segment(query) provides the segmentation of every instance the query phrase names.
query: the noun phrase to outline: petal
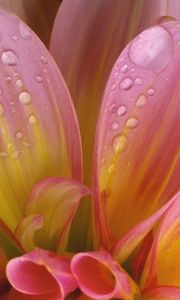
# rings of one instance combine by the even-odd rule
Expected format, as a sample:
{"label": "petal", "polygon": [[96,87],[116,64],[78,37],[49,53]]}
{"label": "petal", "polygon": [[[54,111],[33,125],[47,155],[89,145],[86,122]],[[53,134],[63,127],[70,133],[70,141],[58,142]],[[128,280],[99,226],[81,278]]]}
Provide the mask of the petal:
{"label": "petal", "polygon": [[180,288],[178,288],[170,286],[157,286],[157,287],[149,289],[144,291],[143,296],[143,300],[179,300],[180,298]]}
{"label": "petal", "polygon": [[133,299],[135,295],[137,296],[139,292],[138,288],[132,280],[128,275],[112,258],[108,252],[104,251],[100,251],[98,252],[90,252],[80,253],[76,255],[72,258],[71,265],[71,269],[73,274],[77,280],[79,287],[84,294],[92,299],[108,299],[115,298],[128,300]]}
{"label": "petal", "polygon": [[58,293],[53,293],[46,295],[30,295],[21,293],[12,288],[9,293],[6,294],[1,298],[0,299],[5,300],[59,300],[61,299],[61,295]]}
{"label": "petal", "polygon": [[[159,220],[166,212],[176,200],[178,196],[175,196],[167,203],[150,217],[144,221],[143,221],[137,225],[126,234],[119,240],[116,242],[111,251],[113,257],[117,260],[122,264],[123,264],[141,242],[144,238],[152,229]],[[179,195],[180,197],[180,192]]]}
{"label": "petal", "polygon": [[179,287],[180,285],[180,272],[179,274],[180,266],[179,254],[180,248],[180,194],[177,194],[176,200],[168,210],[165,215],[156,234],[152,247],[145,265],[144,270],[141,281],[141,285],[144,289],[152,286],[153,285],[169,285]]}
{"label": "petal", "polygon": [[180,163],[179,157],[180,141],[179,137],[180,129],[179,116],[180,112],[179,97],[179,82],[180,54],[179,48],[180,32],[180,22],[171,22],[149,28],[132,41],[124,50],[115,64],[107,84],[99,118],[96,137],[94,167],[94,185],[97,192],[95,203],[97,214],[97,225],[101,227],[101,233],[104,245],[111,243],[107,233],[106,241],[103,237],[104,232],[108,233],[109,227],[116,239],[121,236],[136,224],[149,216],[166,202],[177,192],[179,185],[178,178]]}
{"label": "petal", "polygon": [[[14,229],[18,222],[24,215],[25,202],[30,191],[33,185],[43,178],[50,176],[63,176],[72,177],[78,180],[81,179],[81,151],[80,140],[77,122],[73,106],[62,77],[57,67],[44,46],[31,30],[15,16],[1,10],[0,15],[1,47],[1,60],[0,65],[1,71],[0,84],[1,88],[0,103],[0,184],[1,209],[0,215],[10,228]],[[16,41],[12,38],[16,36]]]}
{"label": "petal", "polygon": [[39,249],[38,249],[21,257],[12,259],[8,264],[6,270],[7,275],[8,279],[13,287],[19,292],[31,295],[44,295],[52,293],[53,294],[60,294],[59,299],[63,299],[68,293],[74,290],[77,286],[76,282],[71,273],[70,268],[70,263],[69,259],[58,255],[52,252],[47,251]]}
{"label": "petal", "polygon": [[[95,130],[97,118],[104,90],[109,74],[116,59],[130,39],[131,39],[141,30],[155,23],[159,17],[168,14],[168,9],[163,6],[164,0],[157,1],[157,0],[146,1],[142,0],[110,0],[112,1],[104,0],[71,0],[73,1],[64,0],[61,5],[56,18],[53,29],[50,46],[50,50],[54,57],[66,81],[74,102],[80,124],[83,148],[84,160],[84,177],[85,183],[89,185],[91,181],[92,158]],[[91,222],[90,207],[90,203],[87,201],[81,203],[77,218],[73,226],[75,235],[80,233],[85,244],[81,248],[87,247],[89,232],[89,225]],[[172,6],[170,0],[169,6]]]}
{"label": "petal", "polygon": [[39,246],[46,248],[49,246],[56,249],[58,244],[58,249],[62,251],[66,246],[67,241],[70,227],[72,220],[79,206],[80,198],[90,193],[90,190],[83,185],[78,182],[71,180],[63,178],[48,178],[38,183],[34,186],[30,195],[29,200],[27,204],[27,215],[37,214],[43,216],[43,224],[42,229],[37,232],[37,241]]}
{"label": "petal", "polygon": [[37,0],[28,0],[30,1],[22,0],[0,0],[0,6],[1,8],[9,10],[15,13],[31,27],[46,45],[48,45],[53,23],[54,21],[55,15],[59,6],[60,2],[59,0],[53,0],[53,4],[52,6],[52,1],[48,0],[45,1],[41,0],[35,1]]}

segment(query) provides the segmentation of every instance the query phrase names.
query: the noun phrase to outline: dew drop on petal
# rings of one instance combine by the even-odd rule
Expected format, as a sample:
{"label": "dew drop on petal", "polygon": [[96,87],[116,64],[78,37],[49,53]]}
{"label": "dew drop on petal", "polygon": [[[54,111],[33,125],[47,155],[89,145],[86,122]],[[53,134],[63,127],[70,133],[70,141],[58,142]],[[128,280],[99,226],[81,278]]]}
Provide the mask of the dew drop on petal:
{"label": "dew drop on petal", "polygon": [[29,28],[24,23],[20,22],[19,25],[19,31],[22,38],[26,39],[31,37],[31,32]]}
{"label": "dew drop on petal", "polygon": [[16,41],[18,40],[18,37],[15,35],[13,35],[12,38],[15,42]]}
{"label": "dew drop on petal", "polygon": [[17,79],[16,84],[16,86],[20,88],[23,87],[23,83],[21,79]]}
{"label": "dew drop on petal", "polygon": [[114,113],[116,113],[117,108],[116,104],[112,103],[114,104],[110,104],[109,108],[109,112]]}
{"label": "dew drop on petal", "polygon": [[114,121],[111,125],[111,129],[113,130],[117,130],[119,127],[119,123]]}
{"label": "dew drop on petal", "polygon": [[126,106],[124,105],[123,105],[119,106],[119,108],[117,110],[117,114],[118,116],[122,116],[126,114],[127,110]]}
{"label": "dew drop on petal", "polygon": [[43,56],[41,56],[41,61],[43,64],[47,64],[47,58]]}
{"label": "dew drop on petal", "polygon": [[125,73],[129,70],[128,69],[127,63],[125,66],[124,64],[121,68],[121,72]]}
{"label": "dew drop on petal", "polygon": [[151,89],[148,89],[147,93],[149,96],[153,96],[155,93],[154,89],[150,88]]}
{"label": "dew drop on petal", "polygon": [[155,26],[148,29],[143,32],[136,38],[131,42],[129,53],[130,58],[134,64],[142,68],[155,72],[159,72],[163,70],[168,64],[170,60],[173,55],[173,43],[171,35],[161,26]]}
{"label": "dew drop on petal", "polygon": [[136,102],[136,107],[144,107],[146,105],[147,101],[147,97],[146,96],[142,94],[142,95],[139,96]]}
{"label": "dew drop on petal", "polygon": [[22,92],[21,92],[19,96],[19,102],[20,100],[21,104],[25,104],[26,105],[30,104],[32,99],[30,94],[28,92],[24,91]]}
{"label": "dew drop on petal", "polygon": [[0,103],[0,117],[3,117],[4,115],[4,108],[3,104]]}
{"label": "dew drop on petal", "polygon": [[38,83],[44,82],[43,81],[43,80],[41,76],[37,76],[36,79]]}
{"label": "dew drop on petal", "polygon": [[5,78],[5,82],[9,84],[9,82],[10,84],[12,80],[10,76],[6,76]]}
{"label": "dew drop on petal", "polygon": [[138,76],[135,80],[135,84],[137,85],[141,85],[142,83],[142,79],[139,77]]}
{"label": "dew drop on petal", "polygon": [[28,121],[29,119],[29,124],[34,125],[37,123],[37,119],[35,115],[30,115]]}
{"label": "dew drop on petal", "polygon": [[127,90],[131,89],[131,88],[133,85],[133,80],[131,78],[127,77],[128,78],[124,78],[120,83],[120,89]]}
{"label": "dew drop on petal", "polygon": [[132,117],[128,119],[126,123],[126,127],[131,128],[129,129],[135,128],[138,124],[138,120],[136,118]]}
{"label": "dew drop on petal", "polygon": [[112,91],[116,89],[117,87],[118,86],[114,83],[111,87],[111,89]]}
{"label": "dew drop on petal", "polygon": [[16,134],[16,138],[19,139],[20,139],[24,136],[23,135],[19,130]]}
{"label": "dew drop on petal", "polygon": [[114,153],[117,154],[121,153],[121,152],[125,151],[125,150],[127,146],[127,137],[125,135],[121,134],[116,136],[115,136],[113,140],[113,145],[112,143]]}
{"label": "dew drop on petal", "polygon": [[2,62],[6,65],[11,66],[16,65],[17,62],[17,58],[14,52],[10,50],[6,51],[4,51],[1,56]]}

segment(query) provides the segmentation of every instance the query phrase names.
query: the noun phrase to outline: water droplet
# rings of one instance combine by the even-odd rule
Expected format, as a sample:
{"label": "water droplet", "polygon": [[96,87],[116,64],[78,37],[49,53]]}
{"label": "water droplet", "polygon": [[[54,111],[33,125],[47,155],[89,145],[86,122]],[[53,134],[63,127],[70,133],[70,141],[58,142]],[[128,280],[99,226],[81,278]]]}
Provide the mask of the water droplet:
{"label": "water droplet", "polygon": [[19,24],[19,28],[20,34],[22,38],[26,39],[31,37],[31,32],[29,28],[24,23],[20,22]]}
{"label": "water droplet", "polygon": [[8,77],[5,77],[5,82],[7,83],[11,83],[12,80],[10,76],[6,76]]}
{"label": "water droplet", "polygon": [[10,158],[13,160],[16,160],[18,157],[20,153],[20,151],[16,150],[14,151],[10,154]]}
{"label": "water droplet", "polygon": [[4,151],[0,152],[0,157],[3,158],[7,158],[8,156],[9,155],[5,152]]}
{"label": "water droplet", "polygon": [[142,79],[139,77],[138,76],[135,80],[135,84],[137,85],[141,85],[142,83]]}
{"label": "water droplet", "polygon": [[119,127],[119,123],[117,122],[113,122],[111,125],[111,129],[113,130],[117,130]]}
{"label": "water droplet", "polygon": [[132,67],[131,72],[134,73],[135,71],[134,67],[133,69]]}
{"label": "water droplet", "polygon": [[4,108],[3,104],[0,103],[0,117],[3,117],[4,113]]}
{"label": "water droplet", "polygon": [[26,105],[30,104],[32,99],[30,94],[28,92],[22,91],[24,92],[21,92],[19,96],[19,101],[22,103],[20,104],[25,104]]}
{"label": "water droplet", "polygon": [[110,105],[109,108],[109,112],[114,113],[116,113],[117,108],[116,103],[115,105],[114,103]]}
{"label": "water droplet", "polygon": [[15,35],[13,35],[12,38],[15,42],[16,41],[18,40],[18,37]]}
{"label": "water droplet", "polygon": [[23,83],[21,79],[18,79],[16,82],[16,86],[20,88],[24,87],[23,86]]}
{"label": "water droplet", "polygon": [[20,139],[24,136],[23,135],[19,130],[16,134],[16,138],[19,139]]}
{"label": "water droplet", "polygon": [[129,55],[133,63],[144,69],[150,70],[154,72],[159,72],[165,68],[168,64],[170,60],[173,55],[173,44],[171,36],[162,26],[155,26],[146,30],[140,35],[132,41],[129,52]]}
{"label": "water droplet", "polygon": [[104,165],[106,161],[107,160],[103,157],[101,160],[101,164]]}
{"label": "water droplet", "polygon": [[138,124],[138,120],[136,118],[132,117],[128,119],[126,123],[126,127],[131,128],[129,129],[135,128]]}
{"label": "water droplet", "polygon": [[10,50],[6,51],[4,51],[1,56],[2,62],[6,65],[11,66],[16,65],[17,62],[17,58],[14,52]]}
{"label": "water droplet", "polygon": [[147,97],[146,96],[142,94],[142,95],[139,96],[136,102],[136,106],[139,107],[144,107],[146,105],[147,101]]}
{"label": "water droplet", "polygon": [[119,72],[116,71],[114,74],[115,77],[118,77],[119,76]]}
{"label": "water droplet", "polygon": [[117,114],[118,116],[122,116],[126,114],[127,110],[126,106],[122,105],[118,107],[120,108],[117,109]]}
{"label": "water droplet", "polygon": [[119,135],[114,137],[113,142],[113,150],[115,154],[118,154],[124,151],[125,151],[125,150],[127,146],[127,137],[125,135],[121,134]]}
{"label": "water droplet", "polygon": [[37,119],[35,115],[31,115],[30,117],[29,115],[29,122],[31,125],[35,125],[37,123]]}
{"label": "water droplet", "polygon": [[41,56],[41,62],[45,64],[47,64],[47,58],[43,56]]}
{"label": "water droplet", "polygon": [[108,168],[108,173],[112,173],[115,167],[115,164],[113,163],[111,163]]}
{"label": "water droplet", "polygon": [[153,96],[155,93],[154,89],[153,88],[149,88],[151,89],[148,89],[147,93],[149,96]]}
{"label": "water droplet", "polygon": [[124,78],[120,83],[120,88],[124,90],[128,90],[133,86],[133,82],[131,78],[127,77],[128,78]]}
{"label": "water droplet", "polygon": [[121,68],[121,72],[126,73],[128,70],[128,65],[126,64],[127,65],[123,65]]}
{"label": "water droplet", "polygon": [[41,76],[37,76],[36,79],[38,83],[44,82],[43,81],[43,80]]}

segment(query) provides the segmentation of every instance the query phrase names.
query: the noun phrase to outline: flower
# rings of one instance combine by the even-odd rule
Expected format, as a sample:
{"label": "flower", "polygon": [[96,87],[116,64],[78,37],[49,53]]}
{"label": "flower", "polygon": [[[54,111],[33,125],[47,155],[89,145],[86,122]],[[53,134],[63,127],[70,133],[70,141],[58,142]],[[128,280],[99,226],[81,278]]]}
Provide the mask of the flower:
{"label": "flower", "polygon": [[[129,12],[142,14],[148,3],[139,1],[132,11],[132,1],[117,1],[109,2],[99,0],[92,6],[85,1],[77,0],[72,8],[70,0],[63,2],[58,13],[53,30],[50,49],[62,72],[75,103],[81,130],[79,130],[77,117],[66,84],[52,57],[30,28],[15,16],[4,11],[0,12],[1,45],[0,140],[0,190],[1,194],[0,229],[1,278],[0,276],[1,300],[19,300],[102,299],[153,300],[160,299],[171,300],[180,298],[178,258],[179,248],[179,235],[180,197],[178,180],[179,168],[179,76],[180,22],[163,17],[161,1],[151,1],[149,16],[156,21],[156,25],[145,30],[126,45],[124,38],[130,39],[140,28],[147,27],[148,23],[133,26],[134,32],[127,38],[121,28],[125,20],[129,19]],[[90,165],[93,136],[98,109],[100,114],[97,120],[93,159],[93,172]],[[84,180],[87,186],[92,176],[91,190],[82,183],[82,154],[80,132],[81,131],[84,159]],[[177,12],[172,10],[176,7],[176,1],[172,1],[168,9],[171,15],[177,17]],[[92,204],[92,232],[90,218],[90,200]],[[137,20],[135,15],[130,18],[135,25]],[[100,110],[98,103],[103,96]],[[80,42],[76,44],[78,31]],[[118,13],[124,9],[125,15]],[[94,38],[99,31],[98,40]],[[167,19],[173,21],[163,23]]]}

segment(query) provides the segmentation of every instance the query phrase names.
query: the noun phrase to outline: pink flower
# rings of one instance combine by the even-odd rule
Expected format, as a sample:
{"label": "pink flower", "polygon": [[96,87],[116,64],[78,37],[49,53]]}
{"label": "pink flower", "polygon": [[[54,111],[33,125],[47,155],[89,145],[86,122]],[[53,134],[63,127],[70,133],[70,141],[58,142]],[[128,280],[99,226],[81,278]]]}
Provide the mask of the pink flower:
{"label": "pink flower", "polygon": [[[1,44],[0,61],[0,191],[1,198],[0,225],[0,298],[4,300],[42,300],[79,299],[171,300],[180,299],[179,255],[180,245],[180,198],[178,178],[180,167],[179,159],[180,139],[179,112],[180,29],[178,0],[169,1],[167,6],[163,1],[115,1],[93,0],[91,4],[85,0],[64,0],[60,7],[55,20],[50,43],[50,51],[54,57],[56,64],[51,55],[31,29],[16,16],[5,11],[0,11],[0,40]],[[33,8],[32,1],[26,16]],[[47,36],[43,34],[43,40],[47,42]],[[22,11],[16,7],[20,16]]]}

